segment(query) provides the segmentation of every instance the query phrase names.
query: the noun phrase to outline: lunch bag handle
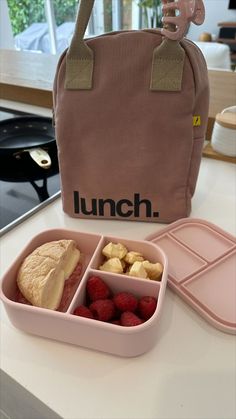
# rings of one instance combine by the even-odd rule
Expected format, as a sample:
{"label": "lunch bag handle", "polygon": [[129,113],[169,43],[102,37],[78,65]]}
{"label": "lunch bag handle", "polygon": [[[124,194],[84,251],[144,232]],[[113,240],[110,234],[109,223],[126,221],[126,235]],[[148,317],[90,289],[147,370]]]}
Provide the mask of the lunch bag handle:
{"label": "lunch bag handle", "polygon": [[[69,90],[92,90],[93,83],[94,53],[84,40],[85,33],[91,14],[95,0],[81,0],[79,10],[76,21],[74,34],[69,48],[66,55],[66,69],[65,88]],[[152,66],[150,76],[150,90],[157,91],[181,91],[183,70],[185,55],[185,51],[178,42],[164,38],[161,44],[153,50]]]}

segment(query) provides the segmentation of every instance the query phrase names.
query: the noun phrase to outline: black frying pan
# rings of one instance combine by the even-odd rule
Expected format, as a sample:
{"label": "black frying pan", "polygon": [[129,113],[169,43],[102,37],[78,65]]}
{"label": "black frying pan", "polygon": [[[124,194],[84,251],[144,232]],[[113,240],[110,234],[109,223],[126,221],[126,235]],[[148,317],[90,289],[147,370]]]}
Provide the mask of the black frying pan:
{"label": "black frying pan", "polygon": [[[8,182],[30,182],[34,188],[41,202],[49,197],[47,186],[47,178],[57,174],[59,169],[58,167],[57,150],[54,129],[50,118],[39,117],[35,116],[23,116],[0,121],[0,180]],[[46,153],[45,163],[43,156],[42,164],[38,164],[33,157],[32,159],[28,150],[37,153],[41,156],[43,151]],[[35,181],[42,180],[43,182],[42,186],[38,186]]]}
{"label": "black frying pan", "polygon": [[23,153],[28,153],[35,162],[41,167],[47,169],[51,167],[51,160],[47,151],[54,145],[55,147],[55,136],[54,129],[50,118],[31,116],[26,116],[22,117],[18,117],[5,120],[0,122],[0,156],[10,157],[11,156],[20,159]]}
{"label": "black frying pan", "polygon": [[[19,183],[17,182],[29,182],[35,190],[38,196],[40,202],[42,202],[49,197],[47,186],[47,179],[52,176],[56,175],[59,171],[56,147],[51,147],[48,152],[50,156],[52,164],[47,170],[43,169],[34,162],[31,158],[29,154],[23,153],[20,159],[16,159],[14,156],[10,156],[6,157],[0,155],[0,181]],[[43,184],[40,186],[35,182],[38,181]]]}

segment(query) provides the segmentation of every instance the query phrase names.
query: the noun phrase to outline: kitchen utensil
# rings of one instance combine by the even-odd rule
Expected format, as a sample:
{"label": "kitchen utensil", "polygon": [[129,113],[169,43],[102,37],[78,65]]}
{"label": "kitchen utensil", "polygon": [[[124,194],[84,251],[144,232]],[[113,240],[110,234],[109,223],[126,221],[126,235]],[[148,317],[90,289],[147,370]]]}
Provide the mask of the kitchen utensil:
{"label": "kitchen utensil", "polygon": [[23,117],[18,117],[5,120],[0,122],[0,156],[8,157],[12,155],[19,159],[22,155],[22,153],[29,153],[32,159],[42,168],[49,168],[51,165],[51,160],[47,150],[55,143],[54,132],[50,118],[39,117],[35,116],[25,116]]}

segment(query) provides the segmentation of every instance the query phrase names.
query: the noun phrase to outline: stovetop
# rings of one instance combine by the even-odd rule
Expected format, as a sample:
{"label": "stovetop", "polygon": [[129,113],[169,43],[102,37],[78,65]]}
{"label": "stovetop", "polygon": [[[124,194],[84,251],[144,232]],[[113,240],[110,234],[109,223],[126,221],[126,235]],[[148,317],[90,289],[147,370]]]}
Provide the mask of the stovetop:
{"label": "stovetop", "polygon": [[[20,172],[18,173],[17,167],[15,164],[11,170],[8,162],[6,168],[4,168],[4,162],[1,163],[0,190],[0,236],[1,236],[25,220],[60,196],[60,179],[57,158],[53,157],[52,161],[53,163],[52,169],[50,173],[44,169],[40,170],[36,168],[34,169],[40,173],[32,179],[30,176],[20,176]],[[13,112],[0,108],[0,121],[22,115],[29,115],[22,112]],[[26,159],[30,157],[25,156]]]}

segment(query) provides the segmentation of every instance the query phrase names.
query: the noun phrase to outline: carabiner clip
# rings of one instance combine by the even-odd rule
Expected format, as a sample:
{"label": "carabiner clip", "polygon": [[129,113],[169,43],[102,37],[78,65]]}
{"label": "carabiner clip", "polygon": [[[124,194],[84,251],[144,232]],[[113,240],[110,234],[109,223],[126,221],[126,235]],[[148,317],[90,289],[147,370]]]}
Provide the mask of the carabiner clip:
{"label": "carabiner clip", "polygon": [[[162,34],[167,38],[173,40],[181,40],[185,35],[191,22],[197,25],[201,25],[205,19],[205,9],[204,5],[203,0],[181,0],[173,1],[169,2],[169,0],[162,0],[163,6],[162,5],[163,16],[162,21],[164,26],[161,30]],[[179,13],[176,17],[175,12],[177,9]],[[175,29],[173,32],[173,27]]]}

